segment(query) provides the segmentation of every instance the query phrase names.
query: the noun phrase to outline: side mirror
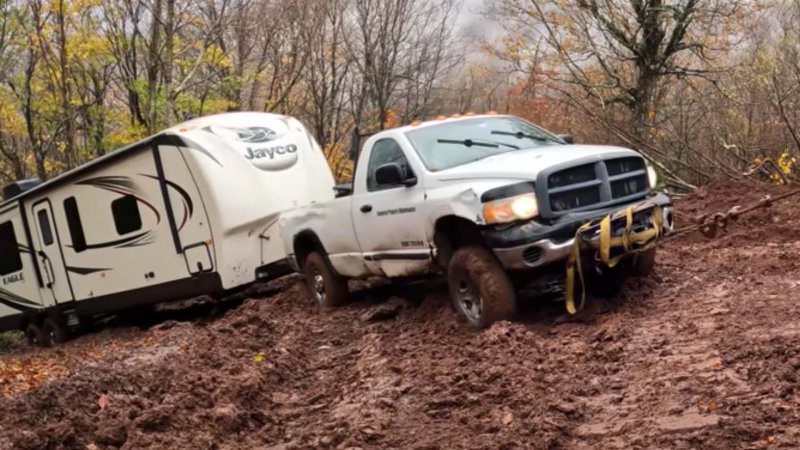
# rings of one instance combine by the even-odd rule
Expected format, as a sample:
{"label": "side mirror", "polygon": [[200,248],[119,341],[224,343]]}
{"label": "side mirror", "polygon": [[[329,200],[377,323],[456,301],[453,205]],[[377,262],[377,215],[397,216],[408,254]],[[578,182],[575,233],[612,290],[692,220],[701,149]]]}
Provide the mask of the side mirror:
{"label": "side mirror", "polygon": [[393,186],[404,185],[408,187],[417,184],[417,179],[413,177],[411,178],[406,178],[400,165],[396,163],[388,163],[377,167],[375,174],[375,180],[378,185],[383,186]]}
{"label": "side mirror", "polygon": [[338,198],[348,196],[352,194],[352,183],[342,183],[344,184],[334,185],[335,197]]}
{"label": "side mirror", "polygon": [[559,134],[556,136],[568,144],[574,144],[574,139],[571,135],[567,134]]}

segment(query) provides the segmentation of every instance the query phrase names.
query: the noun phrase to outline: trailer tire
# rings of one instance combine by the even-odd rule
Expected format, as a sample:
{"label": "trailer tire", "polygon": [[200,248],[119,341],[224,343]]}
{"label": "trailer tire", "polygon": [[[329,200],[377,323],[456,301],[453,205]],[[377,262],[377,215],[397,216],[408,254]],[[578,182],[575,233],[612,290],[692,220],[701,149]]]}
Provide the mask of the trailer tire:
{"label": "trailer tire", "polygon": [[53,318],[49,317],[44,320],[42,329],[44,336],[44,342],[46,346],[53,347],[66,342],[68,338],[68,334],[67,330],[60,322]]}
{"label": "trailer tire", "polygon": [[309,292],[319,305],[323,307],[332,307],[344,304],[349,300],[349,291],[346,279],[335,272],[327,258],[317,251],[313,251],[307,256],[303,265],[303,272]]}
{"label": "trailer tire", "polygon": [[480,329],[486,328],[495,322],[512,319],[516,312],[516,292],[507,273],[491,252],[483,247],[475,246],[468,246],[456,250],[449,263],[447,277],[450,294],[456,310],[464,317],[471,326]]}
{"label": "trailer tire", "polygon": [[656,263],[657,247],[654,247],[636,254],[633,264],[633,273],[635,276],[644,277],[648,276],[652,273]]}
{"label": "trailer tire", "polygon": [[37,346],[45,346],[45,337],[41,327],[37,324],[33,322],[30,323],[28,323],[25,329],[25,334],[27,341],[30,345]]}

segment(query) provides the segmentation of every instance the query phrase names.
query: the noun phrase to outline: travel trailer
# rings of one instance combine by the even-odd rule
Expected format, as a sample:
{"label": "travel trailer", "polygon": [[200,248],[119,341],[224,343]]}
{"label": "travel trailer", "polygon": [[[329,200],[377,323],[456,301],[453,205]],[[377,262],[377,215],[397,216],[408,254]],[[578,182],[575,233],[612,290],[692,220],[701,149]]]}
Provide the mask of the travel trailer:
{"label": "travel trailer", "polygon": [[290,272],[277,224],[281,211],[334,198],[334,181],[322,151],[305,127],[292,117],[264,113],[228,113],[191,120],[109,154],[42,184],[28,179],[6,186],[0,210],[0,330],[23,329],[31,343],[53,345],[66,340],[69,330],[100,315],[174,299],[226,292],[260,279],[273,278]]}

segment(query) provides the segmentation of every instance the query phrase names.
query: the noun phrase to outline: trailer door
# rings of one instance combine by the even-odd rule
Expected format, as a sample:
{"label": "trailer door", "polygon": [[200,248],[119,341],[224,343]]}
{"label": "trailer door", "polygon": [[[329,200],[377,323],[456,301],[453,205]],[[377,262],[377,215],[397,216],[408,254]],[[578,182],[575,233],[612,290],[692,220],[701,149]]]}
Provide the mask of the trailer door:
{"label": "trailer door", "polygon": [[34,241],[34,255],[38,260],[39,270],[43,279],[42,296],[42,302],[47,306],[74,300],[63,257],[59,235],[53,217],[53,209],[48,197],[35,203],[31,208],[32,216],[31,227],[35,236]]}

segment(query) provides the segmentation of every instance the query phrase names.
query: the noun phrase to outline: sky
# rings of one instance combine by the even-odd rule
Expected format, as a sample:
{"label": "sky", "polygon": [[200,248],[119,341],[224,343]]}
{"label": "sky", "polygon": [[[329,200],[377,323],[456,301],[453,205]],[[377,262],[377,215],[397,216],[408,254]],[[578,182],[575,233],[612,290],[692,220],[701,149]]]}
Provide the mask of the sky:
{"label": "sky", "polygon": [[485,18],[481,13],[485,6],[488,0],[461,0],[461,13],[459,19],[459,24],[460,28],[469,30],[484,38],[490,37],[500,31],[500,25]]}

